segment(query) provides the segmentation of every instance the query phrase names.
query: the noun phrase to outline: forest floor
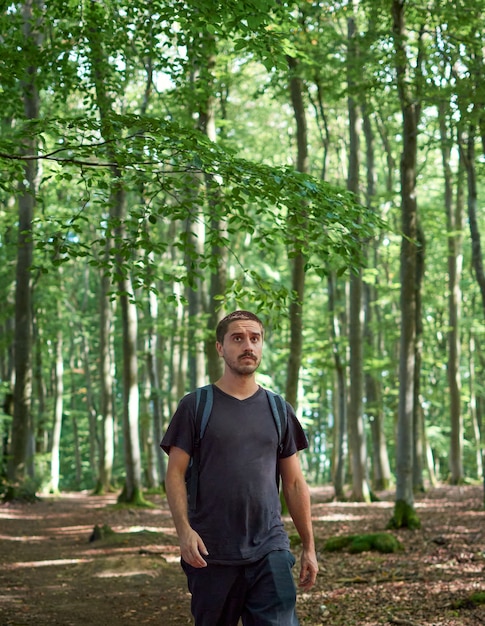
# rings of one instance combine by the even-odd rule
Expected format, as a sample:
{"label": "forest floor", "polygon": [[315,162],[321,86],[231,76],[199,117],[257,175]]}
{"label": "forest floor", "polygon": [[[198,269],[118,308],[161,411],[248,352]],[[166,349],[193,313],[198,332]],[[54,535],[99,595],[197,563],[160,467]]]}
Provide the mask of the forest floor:
{"label": "forest floor", "polygon": [[[116,495],[92,496],[86,493],[66,493],[58,497],[46,497],[33,504],[0,504],[0,626],[105,626],[144,625],[175,626],[192,623],[189,606],[190,600],[179,564],[177,541],[165,500],[159,496],[149,497],[155,506],[147,510],[116,507]],[[384,531],[393,511],[393,494],[379,494],[382,500],[368,505],[331,501],[332,490],[325,488],[312,489],[313,514],[321,571],[312,592],[298,594],[297,607],[302,626],[372,626],[383,625],[418,626],[478,626],[485,623],[485,605],[469,601],[472,594],[485,591],[485,516],[482,487],[441,487],[431,489],[416,500],[416,509],[422,523],[420,531],[393,531],[405,549],[395,554],[324,552],[321,546],[331,536]],[[108,525],[115,532],[95,541],[89,541],[95,525]],[[288,532],[294,533],[291,522],[287,520]]]}

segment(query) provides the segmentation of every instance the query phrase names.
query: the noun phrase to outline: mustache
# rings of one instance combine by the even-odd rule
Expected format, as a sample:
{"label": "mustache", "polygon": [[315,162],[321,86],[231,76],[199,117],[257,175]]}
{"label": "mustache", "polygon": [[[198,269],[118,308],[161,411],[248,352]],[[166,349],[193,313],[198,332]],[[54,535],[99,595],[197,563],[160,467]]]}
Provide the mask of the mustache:
{"label": "mustache", "polygon": [[254,360],[255,362],[257,359],[257,358],[255,354],[251,352],[244,352],[239,358],[241,359],[246,358],[250,358]]}

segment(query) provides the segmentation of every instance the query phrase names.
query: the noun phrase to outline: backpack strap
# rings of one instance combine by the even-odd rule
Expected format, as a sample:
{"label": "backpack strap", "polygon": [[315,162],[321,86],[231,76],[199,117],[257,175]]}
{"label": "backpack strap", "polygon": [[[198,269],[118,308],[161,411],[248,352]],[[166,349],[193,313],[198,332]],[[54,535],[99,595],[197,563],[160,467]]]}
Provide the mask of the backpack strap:
{"label": "backpack strap", "polygon": [[198,480],[200,457],[200,444],[205,432],[212,409],[213,399],[213,390],[212,385],[208,385],[196,389],[196,408],[195,431],[194,449],[189,468],[189,474],[187,483],[188,497],[188,506],[190,511],[195,511],[197,502]]}
{"label": "backpack strap", "polygon": [[266,389],[266,392],[273,416],[278,434],[278,451],[280,455],[283,449],[283,439],[286,433],[288,419],[287,414],[287,408],[285,400],[278,394]]}

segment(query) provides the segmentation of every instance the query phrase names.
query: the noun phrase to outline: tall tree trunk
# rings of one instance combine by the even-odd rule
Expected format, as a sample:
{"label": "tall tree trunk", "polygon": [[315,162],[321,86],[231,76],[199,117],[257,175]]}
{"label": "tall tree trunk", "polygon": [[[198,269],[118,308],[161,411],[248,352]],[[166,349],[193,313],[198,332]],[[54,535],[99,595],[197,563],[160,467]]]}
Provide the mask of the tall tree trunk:
{"label": "tall tree trunk", "polygon": [[[58,328],[57,335],[54,358],[54,408],[51,451],[51,492],[55,494],[59,493],[60,467],[60,449],[63,409],[63,405],[64,383],[63,379],[64,375],[63,350],[63,336],[62,329]],[[58,315],[58,323],[60,323],[60,319]]]}
{"label": "tall tree trunk", "polygon": [[[349,319],[349,341],[350,359],[349,372],[350,376],[349,387],[349,401],[348,416],[350,453],[352,472],[352,498],[358,501],[370,501],[370,490],[368,485],[366,465],[367,457],[365,428],[363,414],[363,394],[364,386],[363,363],[363,321],[364,317],[362,273],[360,269],[351,275],[350,282]],[[357,103],[352,95],[355,87],[355,81],[353,75],[358,54],[358,50],[355,42],[356,30],[354,19],[352,15],[347,21],[347,77],[349,94],[347,100],[349,123],[349,165],[347,183],[347,187],[358,198],[360,194],[360,137],[362,121]]]}
{"label": "tall tree trunk", "polygon": [[[31,269],[33,257],[33,241],[32,222],[34,214],[37,180],[37,167],[35,158],[26,161],[24,167],[24,178],[20,186],[20,194],[18,204],[18,239],[16,272],[14,354],[15,374],[14,397],[14,412],[12,426],[11,446],[8,467],[8,478],[9,486],[6,499],[15,497],[18,486],[26,481],[28,474],[33,475],[33,460],[29,452],[33,435],[32,410],[32,352],[33,340],[32,317],[32,282]],[[39,47],[41,39],[36,27],[34,13],[41,3],[37,0],[26,0],[23,5],[23,33],[25,53],[33,61],[26,69],[26,73],[21,82],[22,96],[26,120],[36,120],[39,116],[39,95],[37,85],[37,69],[33,62],[34,57],[33,50]],[[37,141],[32,137],[27,136],[23,141],[22,151],[33,156],[37,155]]]}
{"label": "tall tree trunk", "polygon": [[[206,308],[207,315],[207,337],[205,343],[205,351],[207,358],[207,373],[210,381],[215,381],[222,375],[223,363],[216,350],[214,336],[217,325],[224,315],[223,310],[218,310],[216,298],[225,295],[226,280],[227,248],[221,244],[221,238],[226,236],[225,220],[221,216],[218,208],[220,196],[220,188],[214,181],[213,176],[206,172],[205,180],[208,208],[208,231],[206,235],[207,243],[210,247],[210,257],[212,264]],[[206,67],[202,69],[201,73],[206,85],[204,102],[200,103],[198,122],[198,129],[212,141],[216,143],[216,101],[214,97],[214,72],[216,57],[216,42],[213,36],[205,36],[206,50],[204,57],[206,61]]]}
{"label": "tall tree trunk", "polygon": [[[123,426],[125,461],[125,486],[119,497],[120,501],[128,502],[136,504],[142,502],[141,459],[139,433],[139,399],[137,345],[137,310],[134,301],[134,293],[129,272],[123,266],[123,257],[118,251],[115,260],[118,283],[122,330],[122,350]],[[109,81],[109,62],[106,56],[97,26],[103,18],[103,10],[95,1],[91,0],[89,4],[88,21],[88,35],[90,47],[90,59],[92,76],[96,94],[96,100],[102,124],[102,135],[107,144],[110,161],[115,165],[111,166],[112,185],[109,204],[109,229],[113,229],[115,245],[119,250],[126,238],[126,193],[123,183],[123,174],[116,164],[116,155],[110,144],[113,139],[108,119],[113,110],[113,104],[107,88]]]}
{"label": "tall tree trunk", "polygon": [[164,455],[160,449],[159,444],[162,438],[163,416],[159,368],[158,354],[163,354],[163,350],[160,344],[159,337],[157,331],[157,323],[159,318],[158,307],[158,297],[151,289],[148,296],[149,300],[149,313],[150,323],[148,331],[147,364],[148,375],[150,383],[151,397],[150,397],[153,420],[153,434],[159,479],[162,484],[165,479],[165,462]]}
{"label": "tall tree trunk", "polygon": [[425,459],[424,430],[425,432],[424,415],[421,404],[420,382],[420,378],[423,347],[422,299],[421,295],[422,283],[424,275],[425,265],[425,241],[424,234],[418,222],[417,227],[416,272],[415,283],[415,311],[416,321],[415,360],[413,393],[414,397],[413,406],[413,491],[424,492],[424,482],[423,471]]}
{"label": "tall tree trunk", "polygon": [[[82,479],[82,457],[80,445],[80,440],[78,422],[76,414],[76,404],[77,390],[78,390],[75,377],[71,374],[75,371],[75,357],[74,332],[71,336],[70,354],[69,361],[69,368],[71,372],[70,405],[71,420],[73,429],[74,449],[75,467],[76,487],[80,490]],[[96,467],[91,466],[91,475],[96,476]]]}
{"label": "tall tree trunk", "polygon": [[417,235],[416,167],[419,108],[413,95],[408,92],[408,64],[404,42],[406,35],[404,17],[404,0],[392,0],[392,12],[396,70],[399,95],[403,120],[403,147],[400,170],[401,182],[401,224],[403,236],[401,242],[400,266],[401,289],[400,294],[401,328],[399,371],[398,429],[396,453],[396,499],[394,513],[390,525],[399,528],[420,526],[414,507],[413,480],[413,443],[414,391],[416,360],[416,282],[417,260]]}
{"label": "tall tree trunk", "polygon": [[[114,457],[114,365],[112,344],[114,310],[109,294],[111,282],[108,276],[104,275],[101,278],[101,285],[99,302],[100,326],[99,331],[100,349],[99,365],[100,387],[101,439],[98,469],[98,479],[94,493],[101,494],[108,492],[111,488]],[[106,249],[106,256],[109,260],[109,249]]]}
{"label": "tall tree trunk", "polygon": [[461,395],[461,377],[460,372],[461,338],[460,326],[461,314],[461,280],[463,261],[462,243],[463,235],[463,192],[462,188],[463,170],[461,157],[458,171],[456,202],[453,201],[453,193],[452,174],[450,162],[451,149],[447,121],[450,117],[449,109],[442,103],[439,107],[440,139],[445,189],[445,207],[447,222],[448,270],[448,310],[449,320],[448,343],[448,380],[450,392],[450,411],[451,435],[450,460],[450,479],[452,484],[459,484],[464,480],[463,465],[463,421]]}
{"label": "tall tree trunk", "polygon": [[[468,137],[465,145],[460,141],[460,153],[464,161],[467,177],[467,181],[468,195],[467,199],[468,219],[472,244],[472,265],[479,288],[482,306],[482,311],[485,316],[485,274],[483,264],[483,257],[481,245],[481,238],[477,216],[477,206],[478,202],[477,189],[475,159],[475,128],[470,124]],[[483,475],[484,499],[484,507],[485,505],[485,472]]]}
{"label": "tall tree trunk", "polygon": [[[299,374],[302,360],[303,338],[303,309],[305,285],[305,268],[306,260],[301,248],[303,243],[301,239],[296,238],[291,255],[291,287],[293,295],[290,305],[289,315],[290,327],[290,337],[289,356],[287,366],[286,389],[285,393],[287,401],[296,409],[298,402],[298,396]],[[307,126],[305,107],[303,96],[303,80],[296,74],[298,64],[297,60],[291,57],[287,57],[290,73],[290,92],[296,126],[297,146],[297,170],[304,173],[308,171],[308,149]],[[301,223],[305,221],[305,206],[296,208],[295,214],[288,217],[290,223],[294,221]]]}
{"label": "tall tree trunk", "polygon": [[[369,416],[372,445],[373,475],[373,489],[378,490],[383,490],[389,487],[391,480],[391,472],[387,447],[385,429],[385,418],[382,403],[382,397],[381,384],[378,373],[367,367],[364,379],[365,389],[365,412]],[[379,316],[379,309],[376,304],[377,298],[377,290],[376,285],[364,282],[364,344],[367,352],[364,357],[383,353],[382,344],[382,334]],[[375,162],[375,138],[368,107],[364,105],[362,110],[363,116],[363,128],[365,140],[366,188],[365,196],[366,200],[366,206],[372,207],[375,201],[377,176]],[[371,261],[372,267],[378,267],[378,250],[380,242],[377,236],[372,242],[371,252],[373,256]]]}
{"label": "tall tree trunk", "polygon": [[469,341],[468,360],[469,382],[469,390],[470,396],[469,403],[469,407],[474,438],[476,466],[477,470],[477,478],[484,476],[484,466],[483,461],[481,424],[480,423],[477,398],[476,393],[476,381],[474,357],[475,353],[475,340],[474,335],[470,332]]}
{"label": "tall tree trunk", "polygon": [[345,348],[342,344],[341,322],[337,310],[337,298],[336,294],[337,284],[335,277],[332,273],[328,280],[328,305],[331,324],[330,332],[332,340],[332,348],[336,378],[334,387],[335,391],[334,411],[335,419],[334,428],[333,481],[336,500],[344,499],[344,489],[346,474],[346,467],[348,455],[347,398],[346,369],[347,356],[345,354]]}
{"label": "tall tree trunk", "polygon": [[468,196],[467,199],[468,217],[472,246],[472,265],[479,288],[484,316],[485,316],[485,273],[483,263],[483,256],[481,242],[481,236],[477,216],[478,198],[476,177],[475,154],[475,128],[471,125],[465,147],[461,141],[460,148],[460,154],[462,155],[465,166],[467,177]]}

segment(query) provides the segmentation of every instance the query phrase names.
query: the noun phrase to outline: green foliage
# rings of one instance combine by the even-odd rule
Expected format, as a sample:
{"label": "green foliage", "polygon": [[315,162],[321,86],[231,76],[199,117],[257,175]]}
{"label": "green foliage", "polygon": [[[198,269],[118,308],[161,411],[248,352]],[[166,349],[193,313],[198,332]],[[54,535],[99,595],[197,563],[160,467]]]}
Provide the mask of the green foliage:
{"label": "green foliage", "polygon": [[330,552],[338,551],[346,549],[351,553],[360,553],[370,551],[376,551],[382,553],[394,553],[404,550],[403,546],[392,534],[386,533],[372,533],[368,534],[330,537],[324,544],[323,549]]}

